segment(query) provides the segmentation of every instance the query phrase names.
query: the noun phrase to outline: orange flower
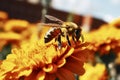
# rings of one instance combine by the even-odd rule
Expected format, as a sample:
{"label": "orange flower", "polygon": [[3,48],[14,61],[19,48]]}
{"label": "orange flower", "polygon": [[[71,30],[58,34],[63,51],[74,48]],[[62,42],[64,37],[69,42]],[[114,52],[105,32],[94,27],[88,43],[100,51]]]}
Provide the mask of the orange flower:
{"label": "orange flower", "polygon": [[21,49],[14,49],[12,50],[12,54],[9,54],[6,59],[7,60],[4,60],[0,66],[0,79],[5,80],[22,80],[20,79],[29,80],[54,80],[57,78],[59,78],[61,80],[75,80],[73,73],[75,73],[79,75],[81,75],[85,72],[83,66],[84,62],[87,60],[89,53],[87,49],[85,47],[86,44],[78,42],[77,45],[73,45],[73,47],[68,47],[66,43],[63,43],[63,47],[59,50],[56,44],[57,43],[44,44],[43,42],[39,41],[39,42],[32,44],[34,43],[25,44],[27,45],[22,45]]}
{"label": "orange flower", "polygon": [[0,11],[0,30],[3,30],[4,26],[4,24],[8,18],[8,14],[6,12],[2,11]]}
{"label": "orange flower", "polygon": [[8,19],[8,14],[6,12],[2,11],[0,11],[0,20],[4,20]]}

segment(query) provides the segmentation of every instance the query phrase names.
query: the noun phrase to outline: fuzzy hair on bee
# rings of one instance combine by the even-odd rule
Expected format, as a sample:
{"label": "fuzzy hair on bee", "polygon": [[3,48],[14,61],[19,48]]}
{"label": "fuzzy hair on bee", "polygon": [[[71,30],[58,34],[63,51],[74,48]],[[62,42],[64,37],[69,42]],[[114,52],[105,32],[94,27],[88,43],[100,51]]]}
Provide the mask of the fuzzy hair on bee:
{"label": "fuzzy hair on bee", "polygon": [[41,23],[41,25],[48,26],[52,27],[48,30],[48,33],[47,31],[44,37],[44,42],[47,43],[54,39],[54,37],[56,41],[57,39],[58,43],[58,48],[61,48],[62,47],[61,40],[61,36],[66,37],[66,39],[68,43],[69,46],[71,46],[71,43],[69,39],[69,36],[72,36],[72,40],[75,42],[79,41],[79,40],[81,36],[82,41],[84,41],[83,37],[81,33],[82,30],[81,29],[79,26],[76,26],[78,25],[72,22],[65,22],[57,18],[50,15],[45,15],[46,18],[55,22],[56,23]]}

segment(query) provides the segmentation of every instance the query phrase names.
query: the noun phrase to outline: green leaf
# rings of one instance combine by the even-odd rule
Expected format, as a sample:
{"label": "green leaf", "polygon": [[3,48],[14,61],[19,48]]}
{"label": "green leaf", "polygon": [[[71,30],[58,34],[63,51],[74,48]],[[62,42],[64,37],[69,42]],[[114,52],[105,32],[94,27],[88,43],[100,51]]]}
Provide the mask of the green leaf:
{"label": "green leaf", "polygon": [[9,44],[4,47],[3,48],[0,52],[0,60],[2,60],[6,59],[6,56],[11,53],[11,45]]}

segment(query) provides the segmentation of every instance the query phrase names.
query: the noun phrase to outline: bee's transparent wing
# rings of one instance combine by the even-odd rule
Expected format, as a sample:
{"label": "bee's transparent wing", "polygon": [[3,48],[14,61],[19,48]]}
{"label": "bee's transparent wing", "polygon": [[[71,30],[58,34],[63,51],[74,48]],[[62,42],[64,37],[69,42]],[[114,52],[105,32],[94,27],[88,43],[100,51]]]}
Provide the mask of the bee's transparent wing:
{"label": "bee's transparent wing", "polygon": [[53,23],[39,23],[39,25],[44,26],[56,27],[60,27],[61,25]]}
{"label": "bee's transparent wing", "polygon": [[64,21],[61,20],[57,18],[50,15],[46,15],[44,16],[50,20],[58,22],[62,24]]}

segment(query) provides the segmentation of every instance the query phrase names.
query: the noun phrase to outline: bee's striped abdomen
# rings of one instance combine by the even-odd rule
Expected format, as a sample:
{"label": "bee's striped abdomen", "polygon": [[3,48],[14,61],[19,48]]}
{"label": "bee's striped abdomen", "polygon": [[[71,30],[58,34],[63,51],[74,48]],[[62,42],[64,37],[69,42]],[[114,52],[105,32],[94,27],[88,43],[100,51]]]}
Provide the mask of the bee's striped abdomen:
{"label": "bee's striped abdomen", "polygon": [[50,29],[46,34],[44,38],[44,42],[46,43],[51,41],[52,39],[57,37],[61,32],[60,28],[59,28],[54,27]]}

